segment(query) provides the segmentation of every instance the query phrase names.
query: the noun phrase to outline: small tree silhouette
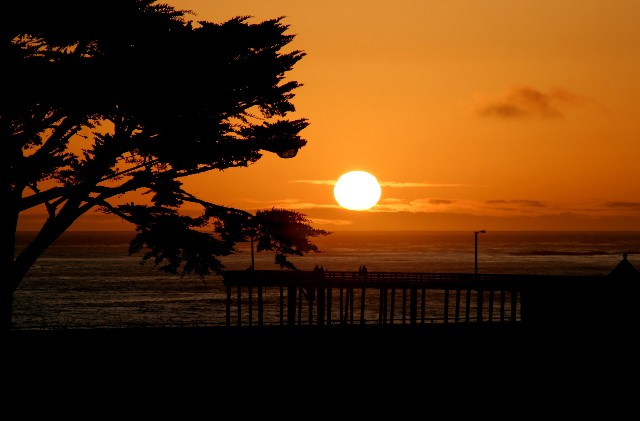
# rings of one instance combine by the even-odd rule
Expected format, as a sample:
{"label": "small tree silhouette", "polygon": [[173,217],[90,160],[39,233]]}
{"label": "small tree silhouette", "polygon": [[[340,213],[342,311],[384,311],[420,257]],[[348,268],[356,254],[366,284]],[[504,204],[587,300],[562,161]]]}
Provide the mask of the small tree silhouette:
{"label": "small tree silhouette", "polygon": [[[280,267],[294,268],[285,256],[317,250],[306,238],[329,233],[311,228],[302,214],[274,209],[253,215],[245,211],[210,203],[183,190],[181,179],[189,175],[254,164],[265,151],[290,159],[307,143],[299,134],[308,124],[306,119],[287,119],[298,82],[285,80],[285,76],[305,54],[297,50],[282,51],[294,39],[280,18],[251,24],[248,17],[237,17],[221,24],[186,20],[188,12],[147,0],[125,0],[114,2],[13,2],[4,7],[0,20],[0,59],[3,64],[2,93],[0,97],[0,191],[2,207],[0,222],[0,312],[0,330],[10,329],[13,294],[30,267],[79,217],[93,209],[116,215],[134,224],[137,232],[130,245],[130,253],[144,250],[143,261],[152,260],[164,272],[202,275],[224,269],[217,257],[235,252],[234,243],[242,240],[250,228],[256,230],[260,250],[272,250]],[[17,254],[16,231],[21,213],[36,208],[45,208],[48,217],[33,240]],[[148,195],[148,199],[123,204],[122,196],[136,191]],[[180,212],[185,203],[198,205],[202,211],[199,216],[187,216]]]}

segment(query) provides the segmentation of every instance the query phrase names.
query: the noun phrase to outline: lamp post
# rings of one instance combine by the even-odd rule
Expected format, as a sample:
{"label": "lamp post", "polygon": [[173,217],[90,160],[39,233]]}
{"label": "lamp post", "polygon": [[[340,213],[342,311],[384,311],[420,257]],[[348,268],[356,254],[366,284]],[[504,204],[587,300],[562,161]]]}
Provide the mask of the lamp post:
{"label": "lamp post", "polygon": [[475,264],[474,269],[474,274],[477,275],[478,271],[478,234],[482,234],[486,233],[486,230],[479,230],[481,231],[477,231],[474,233],[475,241],[475,252],[474,256],[475,256],[474,260]]}
{"label": "lamp post", "polygon": [[251,265],[250,267],[252,271],[255,270],[254,251],[254,236],[252,233],[250,241],[251,243]]}
{"label": "lamp post", "polygon": [[256,234],[256,230],[255,226],[256,220],[251,216],[247,216],[247,222],[248,228],[245,233],[249,235],[250,239],[251,264],[249,268],[251,271],[255,270],[254,247],[254,242]]}

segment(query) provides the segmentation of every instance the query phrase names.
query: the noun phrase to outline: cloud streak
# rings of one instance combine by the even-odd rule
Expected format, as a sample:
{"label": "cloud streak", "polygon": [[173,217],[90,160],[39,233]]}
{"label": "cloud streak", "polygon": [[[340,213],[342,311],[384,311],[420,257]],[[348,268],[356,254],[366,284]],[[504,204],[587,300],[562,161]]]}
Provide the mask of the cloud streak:
{"label": "cloud streak", "polygon": [[520,216],[537,217],[571,214],[586,217],[619,216],[636,216],[640,208],[640,202],[610,201],[590,201],[571,205],[567,203],[557,202],[551,202],[529,199],[498,199],[482,201],[466,199],[430,198],[424,198],[409,200],[404,200],[396,198],[386,198],[373,208],[372,211],[379,212],[441,213],[474,215],[479,216],[514,217]]}
{"label": "cloud streak", "polygon": [[[361,212],[366,213],[402,213],[450,214],[501,217],[538,217],[564,215],[579,215],[583,217],[623,216],[636,216],[640,208],[640,202],[626,201],[600,201],[594,200],[571,205],[567,203],[542,201],[534,199],[503,199],[477,200],[460,198],[434,197],[424,197],[410,199],[386,196],[382,198],[373,208]],[[245,199],[253,210],[271,208],[273,207],[300,211],[309,215],[313,214],[314,210],[345,210],[335,202],[325,203],[316,203],[289,198],[269,201],[258,201]],[[317,222],[323,225],[348,225],[349,221],[339,218]]]}
{"label": "cloud streak", "polygon": [[548,206],[539,201],[533,200],[489,200],[485,203],[492,205],[511,205],[531,207],[544,207]]}
{"label": "cloud streak", "polygon": [[304,179],[300,180],[293,180],[289,182],[296,183],[308,184],[317,185],[334,185],[337,183],[337,179],[327,180],[315,180]]}
{"label": "cloud streak", "polygon": [[616,201],[612,202],[605,202],[604,206],[608,208],[623,210],[629,210],[634,211],[640,210],[640,202],[627,202]]}

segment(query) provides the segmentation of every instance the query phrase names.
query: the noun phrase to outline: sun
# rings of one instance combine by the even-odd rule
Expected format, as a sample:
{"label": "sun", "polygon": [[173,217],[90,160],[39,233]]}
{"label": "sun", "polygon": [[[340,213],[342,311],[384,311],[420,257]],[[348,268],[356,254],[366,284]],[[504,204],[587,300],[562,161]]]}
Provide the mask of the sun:
{"label": "sun", "polygon": [[334,187],[334,196],[339,205],[346,209],[353,210],[366,210],[372,208],[379,201],[381,194],[381,187],[375,176],[365,171],[352,171],[344,174],[339,178]]}

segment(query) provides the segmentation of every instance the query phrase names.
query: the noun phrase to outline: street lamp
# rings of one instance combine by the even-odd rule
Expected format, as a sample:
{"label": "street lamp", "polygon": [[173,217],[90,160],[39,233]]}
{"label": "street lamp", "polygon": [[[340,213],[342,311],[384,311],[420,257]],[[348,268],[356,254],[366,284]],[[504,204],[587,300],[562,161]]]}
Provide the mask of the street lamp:
{"label": "street lamp", "polygon": [[474,233],[475,241],[475,259],[474,274],[477,275],[478,271],[478,234],[482,234],[486,233],[486,230],[479,230],[481,231],[477,231]]}

